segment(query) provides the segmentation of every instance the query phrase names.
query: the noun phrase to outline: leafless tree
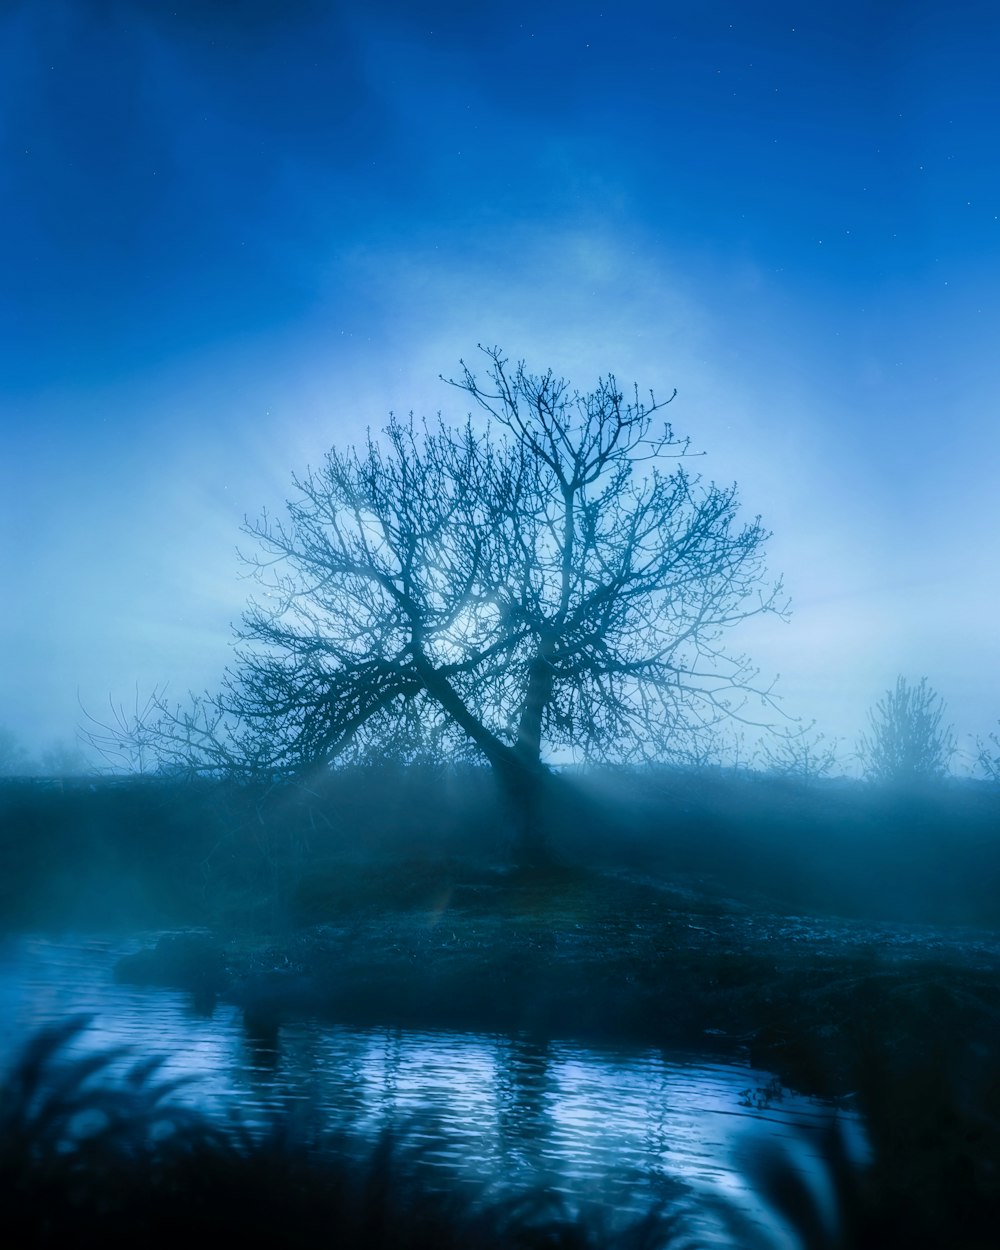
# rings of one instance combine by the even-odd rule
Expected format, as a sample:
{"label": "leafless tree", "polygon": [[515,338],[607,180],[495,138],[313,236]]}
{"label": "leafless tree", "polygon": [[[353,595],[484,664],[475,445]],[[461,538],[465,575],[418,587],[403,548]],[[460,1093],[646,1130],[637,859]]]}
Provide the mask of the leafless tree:
{"label": "leafless tree", "polygon": [[838,755],[838,740],[827,741],[824,734],[813,732],[812,724],[802,728],[781,732],[774,732],[762,739],[757,754],[759,764],[763,771],[773,776],[804,782],[811,782],[830,776],[840,763]]}
{"label": "leafless tree", "polygon": [[94,766],[80,746],[75,743],[60,739],[53,742],[42,751],[40,759],[40,776],[57,779],[84,776],[94,770]]}
{"label": "leafless tree", "polygon": [[987,780],[995,784],[1000,783],[1000,734],[992,732],[984,739],[980,737],[976,741],[976,764],[979,770]]}
{"label": "leafless tree", "polygon": [[920,785],[939,780],[947,774],[956,747],[951,729],[942,725],[944,706],[942,698],[929,686],[926,677],[914,686],[900,675],[894,689],[888,690],[869,713],[870,732],[860,739],[858,753],[865,774],[869,779],[903,785]]}
{"label": "leafless tree", "polygon": [[28,752],[14,731],[4,726],[0,726],[0,777],[8,777],[25,776],[33,771],[32,761]]}
{"label": "leafless tree", "polygon": [[729,628],[755,615],[786,612],[779,583],[765,583],[761,519],[739,523],[736,487],[705,483],[685,470],[690,442],[653,423],[666,402],[625,397],[611,376],[583,395],[551,372],[536,377],[488,347],[484,382],[465,365],[452,385],[469,395],[488,418],[456,427],[391,418],[382,439],[327,454],[321,467],[298,477],[285,520],[267,515],[243,527],[258,547],[248,562],[262,587],[237,632],[237,659],[218,694],[171,712],[161,703],[160,754],[204,767],[293,773],[387,748],[471,753],[489,762],[516,815],[522,853],[537,839],[536,804],[554,752],[570,752],[576,760],[626,761],[681,756],[694,735],[730,716],[744,716],[747,698],[771,696],[745,656],[727,654],[722,639]]}
{"label": "leafless tree", "polygon": [[[179,763],[183,753],[178,734],[184,719],[191,716],[193,712],[172,711],[167,705],[165,688],[156,688],[143,700],[137,686],[131,707],[109,696],[106,719],[102,719],[88,710],[80,700],[86,723],[80,728],[79,736],[103,761],[109,771],[140,776],[171,770]],[[196,771],[204,770],[205,758],[196,758],[202,753],[197,750],[191,753],[190,764]],[[201,719],[203,712],[202,701],[195,701],[194,711]]]}

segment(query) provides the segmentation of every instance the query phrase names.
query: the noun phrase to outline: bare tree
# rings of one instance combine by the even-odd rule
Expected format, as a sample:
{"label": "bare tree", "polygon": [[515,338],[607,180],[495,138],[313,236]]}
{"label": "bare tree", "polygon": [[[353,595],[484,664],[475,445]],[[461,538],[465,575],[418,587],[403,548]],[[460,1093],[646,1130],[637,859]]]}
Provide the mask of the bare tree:
{"label": "bare tree", "polygon": [[812,732],[812,724],[806,728],[784,733],[773,733],[763,740],[758,751],[758,759],[764,771],[774,776],[805,782],[812,782],[829,776],[840,764],[837,739],[827,742],[824,734]]}
{"label": "bare tree", "polygon": [[29,754],[14,731],[4,726],[0,726],[0,777],[12,777],[29,775],[33,770],[33,763]]}
{"label": "bare tree", "polygon": [[725,716],[741,716],[748,696],[770,697],[746,657],[725,652],[722,635],[749,616],[786,612],[779,585],[764,582],[763,549],[768,536],[758,518],[740,525],[736,487],[703,483],[682,465],[690,446],[667,426],[652,428],[664,402],[627,400],[611,376],[583,395],[550,372],[536,377],[489,347],[485,383],[465,365],[453,384],[488,414],[481,428],[470,417],[461,428],[391,418],[382,439],[327,454],[321,467],[293,480],[297,492],[283,521],[267,515],[243,527],[259,547],[248,561],[265,591],[249,607],[237,632],[237,659],[219,694],[170,712],[160,703],[160,756],[208,767],[293,772],[399,745],[476,755],[489,761],[515,813],[523,854],[537,844],[536,804],[554,751],[570,751],[578,761],[668,758]]}
{"label": "bare tree", "polygon": [[[211,752],[211,735],[207,729],[208,700],[195,698],[185,711],[167,704],[165,687],[155,688],[143,699],[137,686],[130,706],[109,696],[106,719],[102,719],[87,709],[79,699],[86,721],[78,730],[78,737],[104,764],[104,772],[144,777],[169,776],[191,776],[206,772],[241,772],[233,753],[219,741],[216,745],[216,762],[213,767]],[[191,743],[185,740],[195,723],[198,728]],[[211,717],[221,726],[222,717],[217,712]],[[228,759],[227,768],[220,767],[222,759]]]}
{"label": "bare tree", "polygon": [[66,778],[83,776],[94,771],[93,765],[81,747],[74,743],[60,739],[53,742],[42,751],[40,759],[40,775],[49,778]]}
{"label": "bare tree", "polygon": [[1000,783],[1000,734],[992,732],[985,739],[977,737],[976,744],[977,753],[976,760],[976,765],[986,779],[995,784]]}
{"label": "bare tree", "polygon": [[928,685],[926,677],[912,686],[900,675],[893,690],[888,690],[869,713],[870,732],[860,738],[858,753],[865,775],[872,780],[897,784],[924,784],[942,779],[947,773],[956,744],[950,727],[942,727],[944,708],[943,699]]}

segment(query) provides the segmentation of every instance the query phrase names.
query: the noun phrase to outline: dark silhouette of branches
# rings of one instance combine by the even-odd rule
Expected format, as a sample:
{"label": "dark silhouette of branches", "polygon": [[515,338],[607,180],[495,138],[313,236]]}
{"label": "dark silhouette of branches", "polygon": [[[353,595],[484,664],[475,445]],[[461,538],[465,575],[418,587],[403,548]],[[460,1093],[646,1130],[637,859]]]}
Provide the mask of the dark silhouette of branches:
{"label": "dark silhouette of branches", "polygon": [[527,832],[552,751],[570,751],[579,761],[680,758],[692,738],[731,716],[744,717],[750,695],[767,704],[771,693],[747,658],[724,650],[726,631],[751,616],[786,612],[779,583],[764,582],[763,549],[768,536],[758,519],[739,523],[736,487],[704,483],[685,469],[690,444],[654,420],[669,401],[627,399],[611,376],[584,395],[550,372],[535,376],[486,347],[487,379],[482,383],[466,364],[454,384],[488,414],[483,428],[469,419],[460,427],[391,418],[382,438],[328,453],[320,467],[294,479],[296,493],[283,519],[266,514],[244,526],[257,548],[246,559],[261,588],[237,631],[237,660],[218,693],[173,710],[158,698],[159,762],[207,770],[293,773],[391,748],[398,755],[442,752],[487,758]]}
{"label": "dark silhouette of branches", "polygon": [[809,782],[829,776],[839,764],[837,738],[828,742],[824,734],[812,732],[811,726],[785,733],[774,733],[763,740],[757,753],[758,760],[764,771],[773,775],[793,780]]}
{"label": "dark silhouette of branches", "polygon": [[995,784],[1000,783],[1000,735],[994,732],[987,735],[986,739],[977,738],[976,743],[977,750],[976,765],[985,778]]}

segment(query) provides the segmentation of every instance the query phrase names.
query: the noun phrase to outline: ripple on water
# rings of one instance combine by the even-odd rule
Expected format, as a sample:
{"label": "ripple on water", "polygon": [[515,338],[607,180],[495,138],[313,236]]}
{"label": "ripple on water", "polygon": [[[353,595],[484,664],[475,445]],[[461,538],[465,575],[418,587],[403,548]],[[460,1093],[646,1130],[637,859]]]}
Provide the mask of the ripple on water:
{"label": "ripple on water", "polygon": [[[431,1166],[457,1167],[481,1177],[530,1182],[543,1178],[569,1196],[599,1197],[640,1209],[652,1194],[669,1194],[681,1184],[750,1197],[736,1161],[740,1153],[765,1140],[788,1143],[805,1173],[815,1166],[807,1144],[828,1121],[832,1111],[819,1101],[781,1090],[769,1075],[746,1066],[646,1048],[599,1048],[527,1037],[343,1027],[304,1020],[282,1024],[276,1038],[257,1037],[245,1029],[240,1011],[226,1003],[200,1010],[187,993],[115,984],[112,973],[118,957],[150,942],[149,934],[126,943],[90,937],[58,940],[34,936],[6,940],[0,947],[0,1042],[8,1054],[29,1032],[74,1014],[89,1013],[94,1021],[74,1044],[79,1050],[129,1045],[135,1054],[167,1054],[162,1075],[197,1077],[183,1096],[222,1116],[234,1109],[250,1127],[260,1127],[290,1101],[308,1103],[330,1123],[373,1135],[390,1124],[403,1128]],[[858,1156],[864,1153],[857,1124],[849,1119]]]}

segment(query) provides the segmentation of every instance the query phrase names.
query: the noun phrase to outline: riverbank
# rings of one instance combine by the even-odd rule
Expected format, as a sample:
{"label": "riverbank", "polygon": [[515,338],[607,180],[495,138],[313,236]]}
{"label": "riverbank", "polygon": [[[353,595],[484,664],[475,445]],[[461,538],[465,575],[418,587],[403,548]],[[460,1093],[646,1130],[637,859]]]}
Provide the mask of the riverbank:
{"label": "riverbank", "polygon": [[1000,935],[984,931],[788,914],[713,893],[695,881],[667,883],[635,874],[566,868],[521,872],[448,862],[340,866],[334,879],[313,883],[312,908],[327,918],[269,933],[225,929],[173,935],[119,965],[121,979],[174,985],[237,1002],[255,1030],[275,1030],[282,1018],[306,1013],[350,1023],[495,1031],[740,1052],[803,1092],[839,1097],[855,1090],[860,1069],[871,1062],[917,1067],[944,1051],[957,1057],[977,1054],[1000,1037]]}
{"label": "riverbank", "polygon": [[[307,781],[260,782],[144,777],[0,781],[0,928],[44,924],[146,928],[180,926],[236,927],[256,931],[334,920],[360,884],[363,897],[385,908],[424,890],[423,876],[462,863],[470,887],[481,873],[510,863],[509,837],[492,778],[484,769],[371,766],[338,770]],[[1000,789],[960,780],[911,794],[849,780],[797,782],[741,770],[625,768],[554,776],[538,816],[555,863],[597,872],[645,877],[666,886],[689,886],[754,909],[915,925],[968,926],[1000,930]]]}
{"label": "riverbank", "polygon": [[345,772],[312,787],[132,780],[0,787],[0,925],[11,931],[166,931],[166,936],[118,966],[122,980],[182,987],[204,1008],[220,997],[241,1008],[247,1033],[266,1042],[286,1019],[311,1015],[334,1021],[608,1041],[740,1055],[799,1091],[842,1099],[861,1112],[876,1153],[875,1186],[894,1230],[904,1209],[913,1228],[932,1230],[921,1244],[952,1247],[958,1219],[995,1230],[1000,1214],[1000,794],[969,784],[912,797],[849,784],[796,785],[745,775],[652,772],[591,777],[561,786],[547,822],[553,862],[543,871],[510,868],[492,791],[482,775],[437,777],[382,769]]}
{"label": "riverbank", "polygon": [[481,770],[400,768],[387,765],[337,771],[309,782],[270,784],[135,778],[0,785],[0,924],[12,929],[197,930],[210,938],[169,944],[122,969],[122,975],[185,986],[206,998],[219,993],[240,1005],[255,1028],[272,1031],[284,1015],[307,1012],[347,1021],[630,1040],[653,1045],[738,1049],[804,1091],[841,1095],[854,1089],[864,1063],[917,1065],[940,1051],[960,1058],[993,1050],[1000,1027],[1000,792],[966,782],[912,796],[848,782],[806,784],[719,770],[617,770],[554,779],[543,816],[553,860],[546,870],[518,871],[506,865],[504,828],[490,777]]}
{"label": "riverbank", "polygon": [[[872,1169],[863,1176],[847,1163],[832,1139],[824,1156],[842,1225],[843,1246],[893,1245],[905,1227],[907,1244],[932,1250],[987,1245],[1000,1214],[1000,937],[995,932],[794,914],[721,894],[697,880],[665,882],[629,873],[559,869],[530,874],[446,864],[401,864],[343,870],[321,905],[330,918],[274,934],[218,933],[174,937],[120,968],[123,976],[210,969],[217,992],[241,1004],[249,1032],[273,1037],[283,1017],[314,1013],[339,1021],[511,1031],[738,1054],[780,1078],[772,1096],[782,1098],[782,1086],[835,1099],[861,1114],[873,1153]],[[769,1164],[750,1178],[787,1215],[807,1220],[791,1173],[768,1172]],[[752,1106],[766,1116],[772,1091],[751,1088]]]}

